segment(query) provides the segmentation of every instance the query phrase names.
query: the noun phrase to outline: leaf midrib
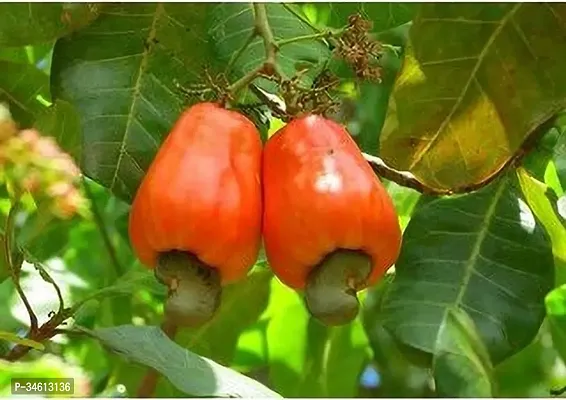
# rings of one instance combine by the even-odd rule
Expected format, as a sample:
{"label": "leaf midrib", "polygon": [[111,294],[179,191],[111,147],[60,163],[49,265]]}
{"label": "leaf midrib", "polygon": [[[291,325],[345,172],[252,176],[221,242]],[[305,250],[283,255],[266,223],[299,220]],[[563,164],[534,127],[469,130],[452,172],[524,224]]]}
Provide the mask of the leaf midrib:
{"label": "leaf midrib", "polygon": [[[135,119],[134,114],[134,110],[137,103],[137,99],[140,95],[140,91],[142,76],[147,67],[151,46],[144,46],[144,49],[141,58],[136,79],[132,93],[132,101],[128,112],[128,116],[121,143],[115,170],[110,186],[111,191],[114,189],[121,165],[122,160],[126,151],[126,142],[128,138],[132,123]],[[163,3],[157,3],[156,8],[148,35],[147,42],[152,43],[156,35],[156,27],[158,19],[164,14]]]}
{"label": "leaf midrib", "polygon": [[476,77],[478,71],[490,49],[502,30],[507,24],[512,17],[522,5],[522,3],[516,3],[513,7],[500,21],[487,41],[484,47],[479,55],[470,75],[461,92],[448,114],[444,119],[436,131],[431,137],[429,141],[417,151],[409,167],[409,170],[413,170],[417,164],[419,164],[424,156],[436,143],[442,133],[450,122],[456,111],[461,104],[470,87],[471,84]]}

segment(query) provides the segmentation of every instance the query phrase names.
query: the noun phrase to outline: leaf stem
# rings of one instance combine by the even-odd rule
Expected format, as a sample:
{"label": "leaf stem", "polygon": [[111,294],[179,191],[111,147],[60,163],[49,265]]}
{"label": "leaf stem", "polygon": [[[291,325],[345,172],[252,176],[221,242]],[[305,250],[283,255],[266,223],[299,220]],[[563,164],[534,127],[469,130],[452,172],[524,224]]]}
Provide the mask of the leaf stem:
{"label": "leaf stem", "polygon": [[255,21],[253,36],[261,36],[264,42],[265,54],[265,59],[263,63],[248,73],[228,87],[228,91],[234,98],[239,91],[246,87],[262,74],[269,76],[280,76],[276,63],[276,54],[278,50],[267,16],[266,5],[262,3],[252,3]]}
{"label": "leaf stem", "polygon": [[94,195],[87,181],[83,175],[83,185],[85,192],[88,197],[90,201],[94,218],[95,223],[100,233],[114,269],[117,277],[123,276],[124,270],[119,262],[114,248],[107,231],[101,214],[98,208],[95,200]]}
{"label": "leaf stem", "polygon": [[303,41],[322,39],[332,36],[334,33],[330,31],[324,31],[324,32],[294,37],[286,39],[283,39],[276,42],[277,47],[281,47],[292,43]]}
{"label": "leaf stem", "polygon": [[15,265],[12,252],[13,248],[12,241],[15,233],[14,220],[20,204],[20,194],[16,194],[14,198],[6,220],[5,231],[5,241],[4,241],[7,264],[16,290],[22,301],[29,315],[30,321],[30,334],[33,335],[38,329],[38,320],[20,284],[20,275],[22,259],[17,261],[19,265]]}

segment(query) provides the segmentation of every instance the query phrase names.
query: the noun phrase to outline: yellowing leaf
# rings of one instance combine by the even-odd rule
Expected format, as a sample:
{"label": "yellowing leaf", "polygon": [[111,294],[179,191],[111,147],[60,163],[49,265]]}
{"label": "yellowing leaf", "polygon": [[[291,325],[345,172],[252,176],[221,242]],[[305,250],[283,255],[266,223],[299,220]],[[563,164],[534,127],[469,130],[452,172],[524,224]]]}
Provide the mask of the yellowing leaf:
{"label": "yellowing leaf", "polygon": [[388,116],[381,134],[381,156],[395,168],[410,171],[429,186],[440,189],[454,189],[488,180],[506,164],[535,129],[566,105],[566,52],[556,50],[566,47],[566,4],[518,3],[469,3],[439,4],[429,3],[422,6],[410,31],[410,42],[405,61],[391,97]]}

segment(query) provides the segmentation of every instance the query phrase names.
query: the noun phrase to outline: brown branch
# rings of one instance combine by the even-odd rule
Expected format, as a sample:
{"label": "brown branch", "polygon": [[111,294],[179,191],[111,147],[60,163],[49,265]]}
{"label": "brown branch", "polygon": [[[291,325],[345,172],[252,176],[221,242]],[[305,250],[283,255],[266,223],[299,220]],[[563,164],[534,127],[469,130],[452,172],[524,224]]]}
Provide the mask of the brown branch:
{"label": "brown branch", "polygon": [[[160,374],[155,370],[150,368],[146,374],[143,378],[137,392],[137,398],[148,398],[152,397],[156,387]],[[166,335],[173,341],[178,330],[178,326],[172,322],[166,320],[162,323],[161,328]]]}
{"label": "brown branch", "polygon": [[[431,187],[419,180],[415,175],[408,171],[399,171],[387,165],[380,157],[371,155],[366,153],[362,153],[365,159],[370,165],[376,174],[400,185],[406,187],[413,189],[423,194],[439,196],[469,193],[480,189],[486,186],[500,176],[511,167],[517,166],[536,144],[541,137],[554,125],[558,114],[553,114],[542,121],[527,137],[520,148],[498,169],[481,181],[466,185],[447,189]],[[275,115],[285,115],[286,111],[281,103],[272,98],[273,95],[268,95],[253,85],[251,85],[251,89],[255,95],[269,107]]]}
{"label": "brown branch", "polygon": [[253,5],[255,16],[255,29],[258,35],[259,35],[263,38],[266,57],[265,64],[265,72],[269,75],[276,71],[276,53],[278,48],[268,21],[267,12],[265,3],[253,3]]}
{"label": "brown branch", "polygon": [[[40,327],[34,332],[30,331],[26,338],[33,340],[40,343],[52,337],[57,334],[57,327],[61,325],[64,321],[70,317],[70,309],[66,309],[61,312],[56,314],[48,321]],[[31,348],[22,344],[14,346],[4,358],[6,361],[15,361],[28,354]]]}

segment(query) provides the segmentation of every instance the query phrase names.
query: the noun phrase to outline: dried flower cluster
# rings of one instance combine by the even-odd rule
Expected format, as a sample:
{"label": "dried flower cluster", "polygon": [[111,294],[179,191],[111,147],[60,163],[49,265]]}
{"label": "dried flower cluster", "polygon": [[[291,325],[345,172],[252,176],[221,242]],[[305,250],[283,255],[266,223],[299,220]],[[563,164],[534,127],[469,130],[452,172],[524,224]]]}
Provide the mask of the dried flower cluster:
{"label": "dried flower cluster", "polygon": [[371,38],[369,34],[374,24],[369,20],[365,20],[358,14],[354,14],[349,17],[348,22],[348,26],[342,35],[338,39],[338,45],[335,50],[335,54],[346,61],[353,69],[357,77],[368,80],[381,80],[381,67],[375,63],[381,56],[383,49],[381,43]]}
{"label": "dried flower cluster", "polygon": [[53,137],[42,136],[35,129],[29,129],[18,131],[14,123],[6,112],[4,107],[0,104],[0,170],[3,177],[11,183],[16,191],[21,193],[30,192],[37,201],[49,201],[53,213],[57,216],[64,219],[72,217],[78,210],[81,205],[86,201],[78,189],[80,171],[71,157],[60,149]]}
{"label": "dried flower cluster", "polygon": [[304,111],[316,114],[325,114],[334,110],[337,104],[331,96],[330,91],[338,86],[339,82],[338,78],[332,74],[327,70],[325,70],[316,77],[310,88],[302,88],[299,83],[301,75],[299,74],[288,80],[283,80],[279,82],[280,93],[287,106],[287,113],[290,118],[299,115]]}

